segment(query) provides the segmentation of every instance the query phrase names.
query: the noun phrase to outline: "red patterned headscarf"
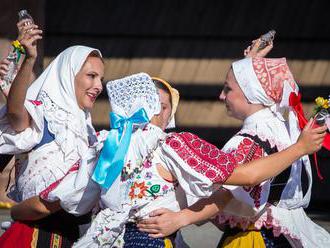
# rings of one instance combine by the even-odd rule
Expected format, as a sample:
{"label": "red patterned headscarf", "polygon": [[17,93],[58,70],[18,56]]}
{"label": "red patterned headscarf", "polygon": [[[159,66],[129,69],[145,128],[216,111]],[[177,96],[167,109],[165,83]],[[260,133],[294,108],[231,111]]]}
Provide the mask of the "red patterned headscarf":
{"label": "red patterned headscarf", "polygon": [[298,93],[298,87],[288,66],[285,58],[246,58],[233,63],[232,66],[235,77],[243,92],[249,101],[254,104],[262,104],[266,106],[270,106],[281,103],[281,107],[289,105],[288,96],[292,91]]}

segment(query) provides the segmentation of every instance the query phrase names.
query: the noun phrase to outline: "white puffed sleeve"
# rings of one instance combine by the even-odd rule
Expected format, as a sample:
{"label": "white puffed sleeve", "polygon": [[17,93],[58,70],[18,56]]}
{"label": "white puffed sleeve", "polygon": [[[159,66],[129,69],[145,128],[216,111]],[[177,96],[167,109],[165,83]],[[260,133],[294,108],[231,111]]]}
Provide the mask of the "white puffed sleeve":
{"label": "white puffed sleeve", "polygon": [[41,141],[43,135],[44,123],[42,103],[40,102],[26,100],[24,105],[31,117],[31,122],[30,126],[21,132],[17,132],[13,130],[9,124],[6,114],[7,110],[6,106],[2,107],[0,111],[0,154],[17,154],[29,151],[36,145]]}

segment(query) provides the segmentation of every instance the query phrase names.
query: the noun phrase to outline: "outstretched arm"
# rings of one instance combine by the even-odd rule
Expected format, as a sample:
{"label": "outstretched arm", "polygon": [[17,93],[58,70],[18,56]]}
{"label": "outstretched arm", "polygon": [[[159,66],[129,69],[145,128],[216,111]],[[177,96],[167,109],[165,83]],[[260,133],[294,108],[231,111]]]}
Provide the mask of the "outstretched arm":
{"label": "outstretched arm", "polygon": [[312,120],[310,120],[299,137],[297,142],[286,149],[282,151],[260,159],[252,161],[244,165],[238,166],[225,182],[224,184],[235,185],[249,186],[253,186],[258,184],[266,180],[279,174],[288,167],[296,160],[305,155],[313,153],[321,149],[324,137],[326,133],[327,127],[323,126],[318,128],[312,128]]}

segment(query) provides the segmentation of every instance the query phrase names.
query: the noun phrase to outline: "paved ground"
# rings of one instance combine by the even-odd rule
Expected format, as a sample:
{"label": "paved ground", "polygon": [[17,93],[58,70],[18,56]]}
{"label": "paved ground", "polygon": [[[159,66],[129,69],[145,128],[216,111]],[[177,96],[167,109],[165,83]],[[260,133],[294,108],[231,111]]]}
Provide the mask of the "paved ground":
{"label": "paved ground", "polygon": [[[192,248],[211,247],[215,247],[219,240],[222,234],[214,225],[210,223],[206,223],[205,225],[199,226],[192,225],[185,228],[182,231],[184,239],[188,246]],[[310,213],[309,215],[313,220],[324,228],[330,233],[330,210],[328,213],[324,213],[316,212]],[[9,211],[7,210],[0,210],[0,222],[7,220],[10,220]],[[0,234],[2,233],[0,230]]]}

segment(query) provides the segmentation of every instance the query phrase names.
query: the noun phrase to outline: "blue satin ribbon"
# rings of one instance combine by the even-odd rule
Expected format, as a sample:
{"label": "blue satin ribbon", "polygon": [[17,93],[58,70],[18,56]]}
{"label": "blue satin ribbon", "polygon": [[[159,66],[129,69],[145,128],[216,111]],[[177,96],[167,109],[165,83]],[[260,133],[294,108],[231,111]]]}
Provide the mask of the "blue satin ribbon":
{"label": "blue satin ribbon", "polygon": [[126,118],[112,112],[110,114],[110,130],[102,150],[96,166],[92,176],[92,179],[104,188],[108,189],[113,183],[120,174],[124,166],[125,158],[130,142],[133,128],[133,124],[140,124],[149,122],[148,116],[144,108],[141,108],[130,117]]}

